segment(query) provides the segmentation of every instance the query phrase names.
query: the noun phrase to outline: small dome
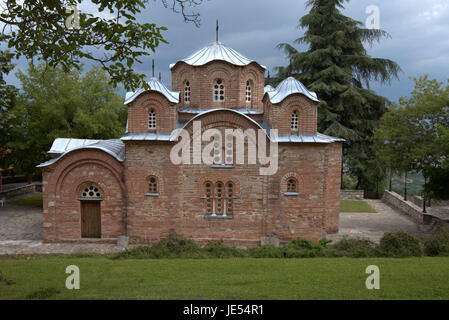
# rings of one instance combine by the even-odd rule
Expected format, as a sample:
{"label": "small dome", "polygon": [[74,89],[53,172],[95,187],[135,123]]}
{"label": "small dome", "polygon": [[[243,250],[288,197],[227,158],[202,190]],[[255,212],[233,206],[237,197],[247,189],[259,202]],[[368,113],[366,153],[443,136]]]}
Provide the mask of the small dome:
{"label": "small dome", "polygon": [[[170,102],[174,103],[178,103],[179,101],[179,92],[175,92],[171,91],[162,83],[157,79],[157,78],[153,77],[147,82],[151,89],[152,90],[159,92],[165,96]],[[140,89],[135,92],[130,92],[126,93],[125,100],[124,104],[128,104],[135,100],[139,95],[146,91],[147,90],[141,89]]]}
{"label": "small dome", "polygon": [[[201,49],[190,56],[173,64],[169,65],[171,70],[177,63],[181,61],[192,66],[201,66],[206,64],[212,61],[217,60],[225,61],[231,64],[239,66],[246,66],[255,61],[249,59],[242,55],[238,52],[233,49],[226,46],[219,42],[215,42],[208,46]],[[266,67],[259,64],[262,68],[266,69]]]}
{"label": "small dome", "polygon": [[314,101],[319,102],[316,93],[308,90],[302,83],[293,77],[289,77],[281,82],[273,91],[265,91],[269,96],[271,103],[275,103],[274,104],[282,102],[284,99],[293,94],[298,93],[302,94]]}
{"label": "small dome", "polygon": [[277,90],[270,85],[266,85],[264,88],[264,94],[268,92],[272,92]]}

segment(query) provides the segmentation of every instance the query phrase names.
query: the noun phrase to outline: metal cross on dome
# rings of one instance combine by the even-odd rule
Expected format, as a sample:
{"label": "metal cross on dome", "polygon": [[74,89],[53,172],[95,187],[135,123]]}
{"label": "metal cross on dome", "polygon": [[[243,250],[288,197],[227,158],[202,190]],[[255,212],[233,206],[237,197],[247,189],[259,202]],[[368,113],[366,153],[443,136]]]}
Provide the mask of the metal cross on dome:
{"label": "metal cross on dome", "polygon": [[219,22],[217,18],[216,23],[216,41],[218,44],[219,38]]}

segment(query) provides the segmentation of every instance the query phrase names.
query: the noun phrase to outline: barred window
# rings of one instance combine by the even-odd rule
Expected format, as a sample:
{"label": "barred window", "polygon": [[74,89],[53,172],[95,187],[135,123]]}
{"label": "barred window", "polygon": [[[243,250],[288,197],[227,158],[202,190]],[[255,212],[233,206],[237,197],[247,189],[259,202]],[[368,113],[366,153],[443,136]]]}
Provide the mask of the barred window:
{"label": "barred window", "polygon": [[233,184],[232,182],[228,182],[227,185],[227,215],[233,215],[233,193],[234,191]]}
{"label": "barred window", "polygon": [[217,202],[216,213],[218,215],[223,215],[223,212],[225,212],[224,206],[223,195],[223,184],[220,182],[219,181],[216,185],[216,204]]}
{"label": "barred window", "polygon": [[246,102],[249,103],[251,102],[252,94],[252,90],[250,81],[247,81],[246,84]]}
{"label": "barred window", "polygon": [[214,102],[224,102],[225,98],[225,88],[223,80],[219,79],[215,81],[214,88]]}
{"label": "barred window", "polygon": [[213,210],[213,198],[212,187],[212,183],[210,182],[206,182],[205,186],[206,192],[206,211],[208,215],[214,215],[215,213]]}
{"label": "barred window", "polygon": [[206,205],[206,215],[214,217],[232,217],[234,212],[233,210],[234,188],[234,184],[231,182],[224,183],[220,182],[215,183],[215,188],[212,182],[209,181],[205,183],[205,197],[204,197]]}
{"label": "barred window", "polygon": [[85,187],[82,192],[81,195],[82,198],[101,198],[101,193],[99,189],[96,187],[91,185],[86,187]]}
{"label": "barred window", "polygon": [[299,123],[299,116],[297,111],[295,110],[292,115],[291,118],[291,130],[294,131],[298,131]]}
{"label": "barred window", "polygon": [[149,182],[149,193],[158,193],[157,180],[155,177],[150,177]]}
{"label": "barred window", "polygon": [[184,91],[184,101],[187,105],[188,104],[190,103],[190,91],[191,93],[190,82],[188,81],[186,81]]}
{"label": "barred window", "polygon": [[287,181],[287,192],[292,193],[296,193],[297,191],[297,184],[295,179],[292,178]]}
{"label": "barred window", "polygon": [[148,128],[151,130],[155,130],[156,128],[156,113],[154,109],[152,109],[149,111],[148,122]]}

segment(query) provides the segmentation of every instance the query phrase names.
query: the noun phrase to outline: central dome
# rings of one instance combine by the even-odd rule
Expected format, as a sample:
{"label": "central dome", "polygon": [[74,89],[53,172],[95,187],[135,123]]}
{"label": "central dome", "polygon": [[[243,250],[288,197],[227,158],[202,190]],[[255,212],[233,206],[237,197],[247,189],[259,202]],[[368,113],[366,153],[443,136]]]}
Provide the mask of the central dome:
{"label": "central dome", "polygon": [[[186,58],[175,63],[170,65],[171,70],[177,63],[181,61],[189,65],[194,66],[201,66],[206,64],[212,61],[217,60],[225,61],[233,65],[242,66],[248,65],[253,62],[258,63],[255,61],[247,58],[238,52],[233,49],[226,46],[219,42],[215,42],[210,45],[205,47]],[[266,69],[266,67],[259,64],[262,68]]]}

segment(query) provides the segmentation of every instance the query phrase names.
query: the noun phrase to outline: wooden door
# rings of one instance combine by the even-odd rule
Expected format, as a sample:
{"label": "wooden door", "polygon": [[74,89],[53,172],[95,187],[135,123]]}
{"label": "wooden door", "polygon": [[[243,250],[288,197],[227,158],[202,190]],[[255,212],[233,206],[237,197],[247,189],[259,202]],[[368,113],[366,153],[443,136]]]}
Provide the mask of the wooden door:
{"label": "wooden door", "polygon": [[100,201],[94,201],[81,201],[81,220],[82,238],[101,238],[101,210]]}

